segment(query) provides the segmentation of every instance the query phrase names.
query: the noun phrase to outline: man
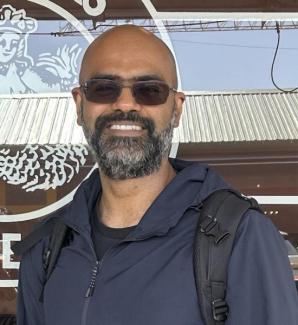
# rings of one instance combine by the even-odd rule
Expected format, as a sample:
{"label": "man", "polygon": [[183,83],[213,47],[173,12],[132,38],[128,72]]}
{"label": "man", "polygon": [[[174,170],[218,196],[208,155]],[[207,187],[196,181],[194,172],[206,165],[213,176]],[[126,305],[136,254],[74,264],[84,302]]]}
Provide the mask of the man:
{"label": "man", "polygon": [[[204,325],[195,285],[193,266],[193,242],[198,216],[197,207],[204,198],[217,189],[229,188],[223,180],[207,167],[194,163],[168,159],[173,128],[178,126],[181,115],[184,94],[176,90],[177,79],[174,59],[169,50],[158,38],[144,29],[134,26],[121,26],[108,31],[95,40],[86,51],[80,71],[80,87],[73,89],[73,95],[77,109],[78,122],[82,127],[99,167],[79,188],[71,204],[60,218],[72,229],[70,241],[65,244],[52,274],[45,284],[42,263],[42,255],[47,245],[48,238],[44,238],[24,255],[21,263],[18,312],[18,325],[69,325],[96,325]],[[256,211],[250,211],[242,220],[237,232],[229,267],[227,300],[230,307],[228,325],[297,325],[298,318],[297,297],[285,248],[281,236],[269,220]]]}

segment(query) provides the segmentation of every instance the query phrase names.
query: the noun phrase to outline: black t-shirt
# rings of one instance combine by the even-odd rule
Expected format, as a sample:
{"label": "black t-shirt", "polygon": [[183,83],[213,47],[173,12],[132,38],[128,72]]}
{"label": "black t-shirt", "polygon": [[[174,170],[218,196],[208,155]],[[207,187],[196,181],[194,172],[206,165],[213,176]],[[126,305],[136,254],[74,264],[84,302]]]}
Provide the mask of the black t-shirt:
{"label": "black t-shirt", "polygon": [[128,235],[136,226],[127,227],[125,228],[111,228],[101,223],[97,215],[96,208],[94,208],[91,218],[91,235],[95,250],[98,260],[102,259],[106,251],[111,247],[116,245],[128,236]]}

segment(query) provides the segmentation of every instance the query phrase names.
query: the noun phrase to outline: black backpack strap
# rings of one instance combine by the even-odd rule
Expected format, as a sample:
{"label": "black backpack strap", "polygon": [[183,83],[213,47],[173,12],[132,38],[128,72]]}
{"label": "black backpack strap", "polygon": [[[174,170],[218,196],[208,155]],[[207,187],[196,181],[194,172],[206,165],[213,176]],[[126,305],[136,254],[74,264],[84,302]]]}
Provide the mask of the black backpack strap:
{"label": "black backpack strap", "polygon": [[44,252],[43,257],[43,264],[45,275],[42,290],[39,299],[40,302],[43,302],[43,298],[44,288],[46,283],[50,277],[55,267],[60,254],[62,248],[69,232],[70,232],[70,228],[59,218],[55,218],[56,220],[51,235],[48,247]]}
{"label": "black backpack strap", "polygon": [[36,244],[43,238],[50,235],[49,243],[47,247],[43,253],[43,266],[45,274],[43,286],[39,301],[43,302],[43,295],[44,287],[54,269],[61,250],[67,238],[70,233],[70,228],[64,223],[62,218],[60,217],[68,206],[63,207],[63,208],[56,212],[56,216],[50,218],[40,225],[21,241],[14,244],[12,248],[13,252],[17,255],[21,255],[31,248]]}
{"label": "black backpack strap", "polygon": [[55,266],[60,253],[62,247],[66,237],[66,234],[69,229],[69,227],[59,218],[57,218],[53,228],[49,243],[49,245],[45,251],[43,257],[43,264],[45,272],[45,282],[48,280]]}
{"label": "black backpack strap", "polygon": [[56,218],[52,218],[50,219],[49,219],[43,223],[38,225],[38,227],[36,228],[24,238],[20,241],[13,244],[12,247],[12,251],[13,251],[15,255],[20,256],[22,255],[31,248],[35,245],[43,238],[49,235],[52,231],[54,227],[56,220]]}
{"label": "black backpack strap", "polygon": [[53,230],[54,229],[57,222],[61,223],[60,217],[65,213],[69,206],[69,203],[58,210],[53,214],[50,214],[47,218],[47,219],[38,224],[29,234],[20,241],[15,243],[12,247],[12,251],[13,251],[15,255],[20,256],[22,255],[31,248],[39,242],[40,240],[49,235],[52,234]]}
{"label": "black backpack strap", "polygon": [[228,265],[233,245],[235,235],[242,216],[249,208],[260,210],[257,203],[254,199],[249,199],[236,192],[229,190],[220,190],[211,194],[203,203],[194,242],[194,269],[197,289],[200,305],[201,312],[206,325],[223,325],[228,317],[229,308],[225,300],[227,284],[227,277]]}

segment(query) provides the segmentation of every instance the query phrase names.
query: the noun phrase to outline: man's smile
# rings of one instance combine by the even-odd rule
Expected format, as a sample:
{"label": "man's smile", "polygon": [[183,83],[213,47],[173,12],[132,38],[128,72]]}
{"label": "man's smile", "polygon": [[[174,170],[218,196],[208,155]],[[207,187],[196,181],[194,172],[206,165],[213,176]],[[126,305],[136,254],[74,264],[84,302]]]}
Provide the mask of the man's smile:
{"label": "man's smile", "polygon": [[110,128],[110,129],[115,130],[141,130],[143,129],[139,126],[135,125],[125,125],[113,124]]}
{"label": "man's smile", "polygon": [[145,129],[140,123],[138,123],[130,121],[116,121],[108,124],[106,128],[109,130],[108,132],[114,135],[129,136],[137,136],[141,134],[142,134]]}

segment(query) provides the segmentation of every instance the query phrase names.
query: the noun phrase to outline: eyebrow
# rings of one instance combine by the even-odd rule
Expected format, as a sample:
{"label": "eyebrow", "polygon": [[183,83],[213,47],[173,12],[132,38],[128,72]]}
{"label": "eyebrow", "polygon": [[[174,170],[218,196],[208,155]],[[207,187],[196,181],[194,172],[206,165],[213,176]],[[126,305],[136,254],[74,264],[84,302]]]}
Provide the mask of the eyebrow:
{"label": "eyebrow", "polygon": [[[142,81],[155,80],[164,81],[164,79],[160,76],[156,74],[145,74],[147,75],[142,75],[131,78],[129,79],[137,81]],[[90,79],[100,79],[117,80],[122,80],[122,79],[119,75],[111,74],[93,74]]]}
{"label": "eyebrow", "polygon": [[145,75],[139,76],[135,78],[133,78],[137,81],[142,81],[155,80],[164,81],[163,77],[162,79],[161,76],[154,74],[150,75]]}
{"label": "eyebrow", "polygon": [[112,74],[95,74],[91,76],[90,79],[103,79],[116,80],[120,80],[121,78],[119,76]]}

